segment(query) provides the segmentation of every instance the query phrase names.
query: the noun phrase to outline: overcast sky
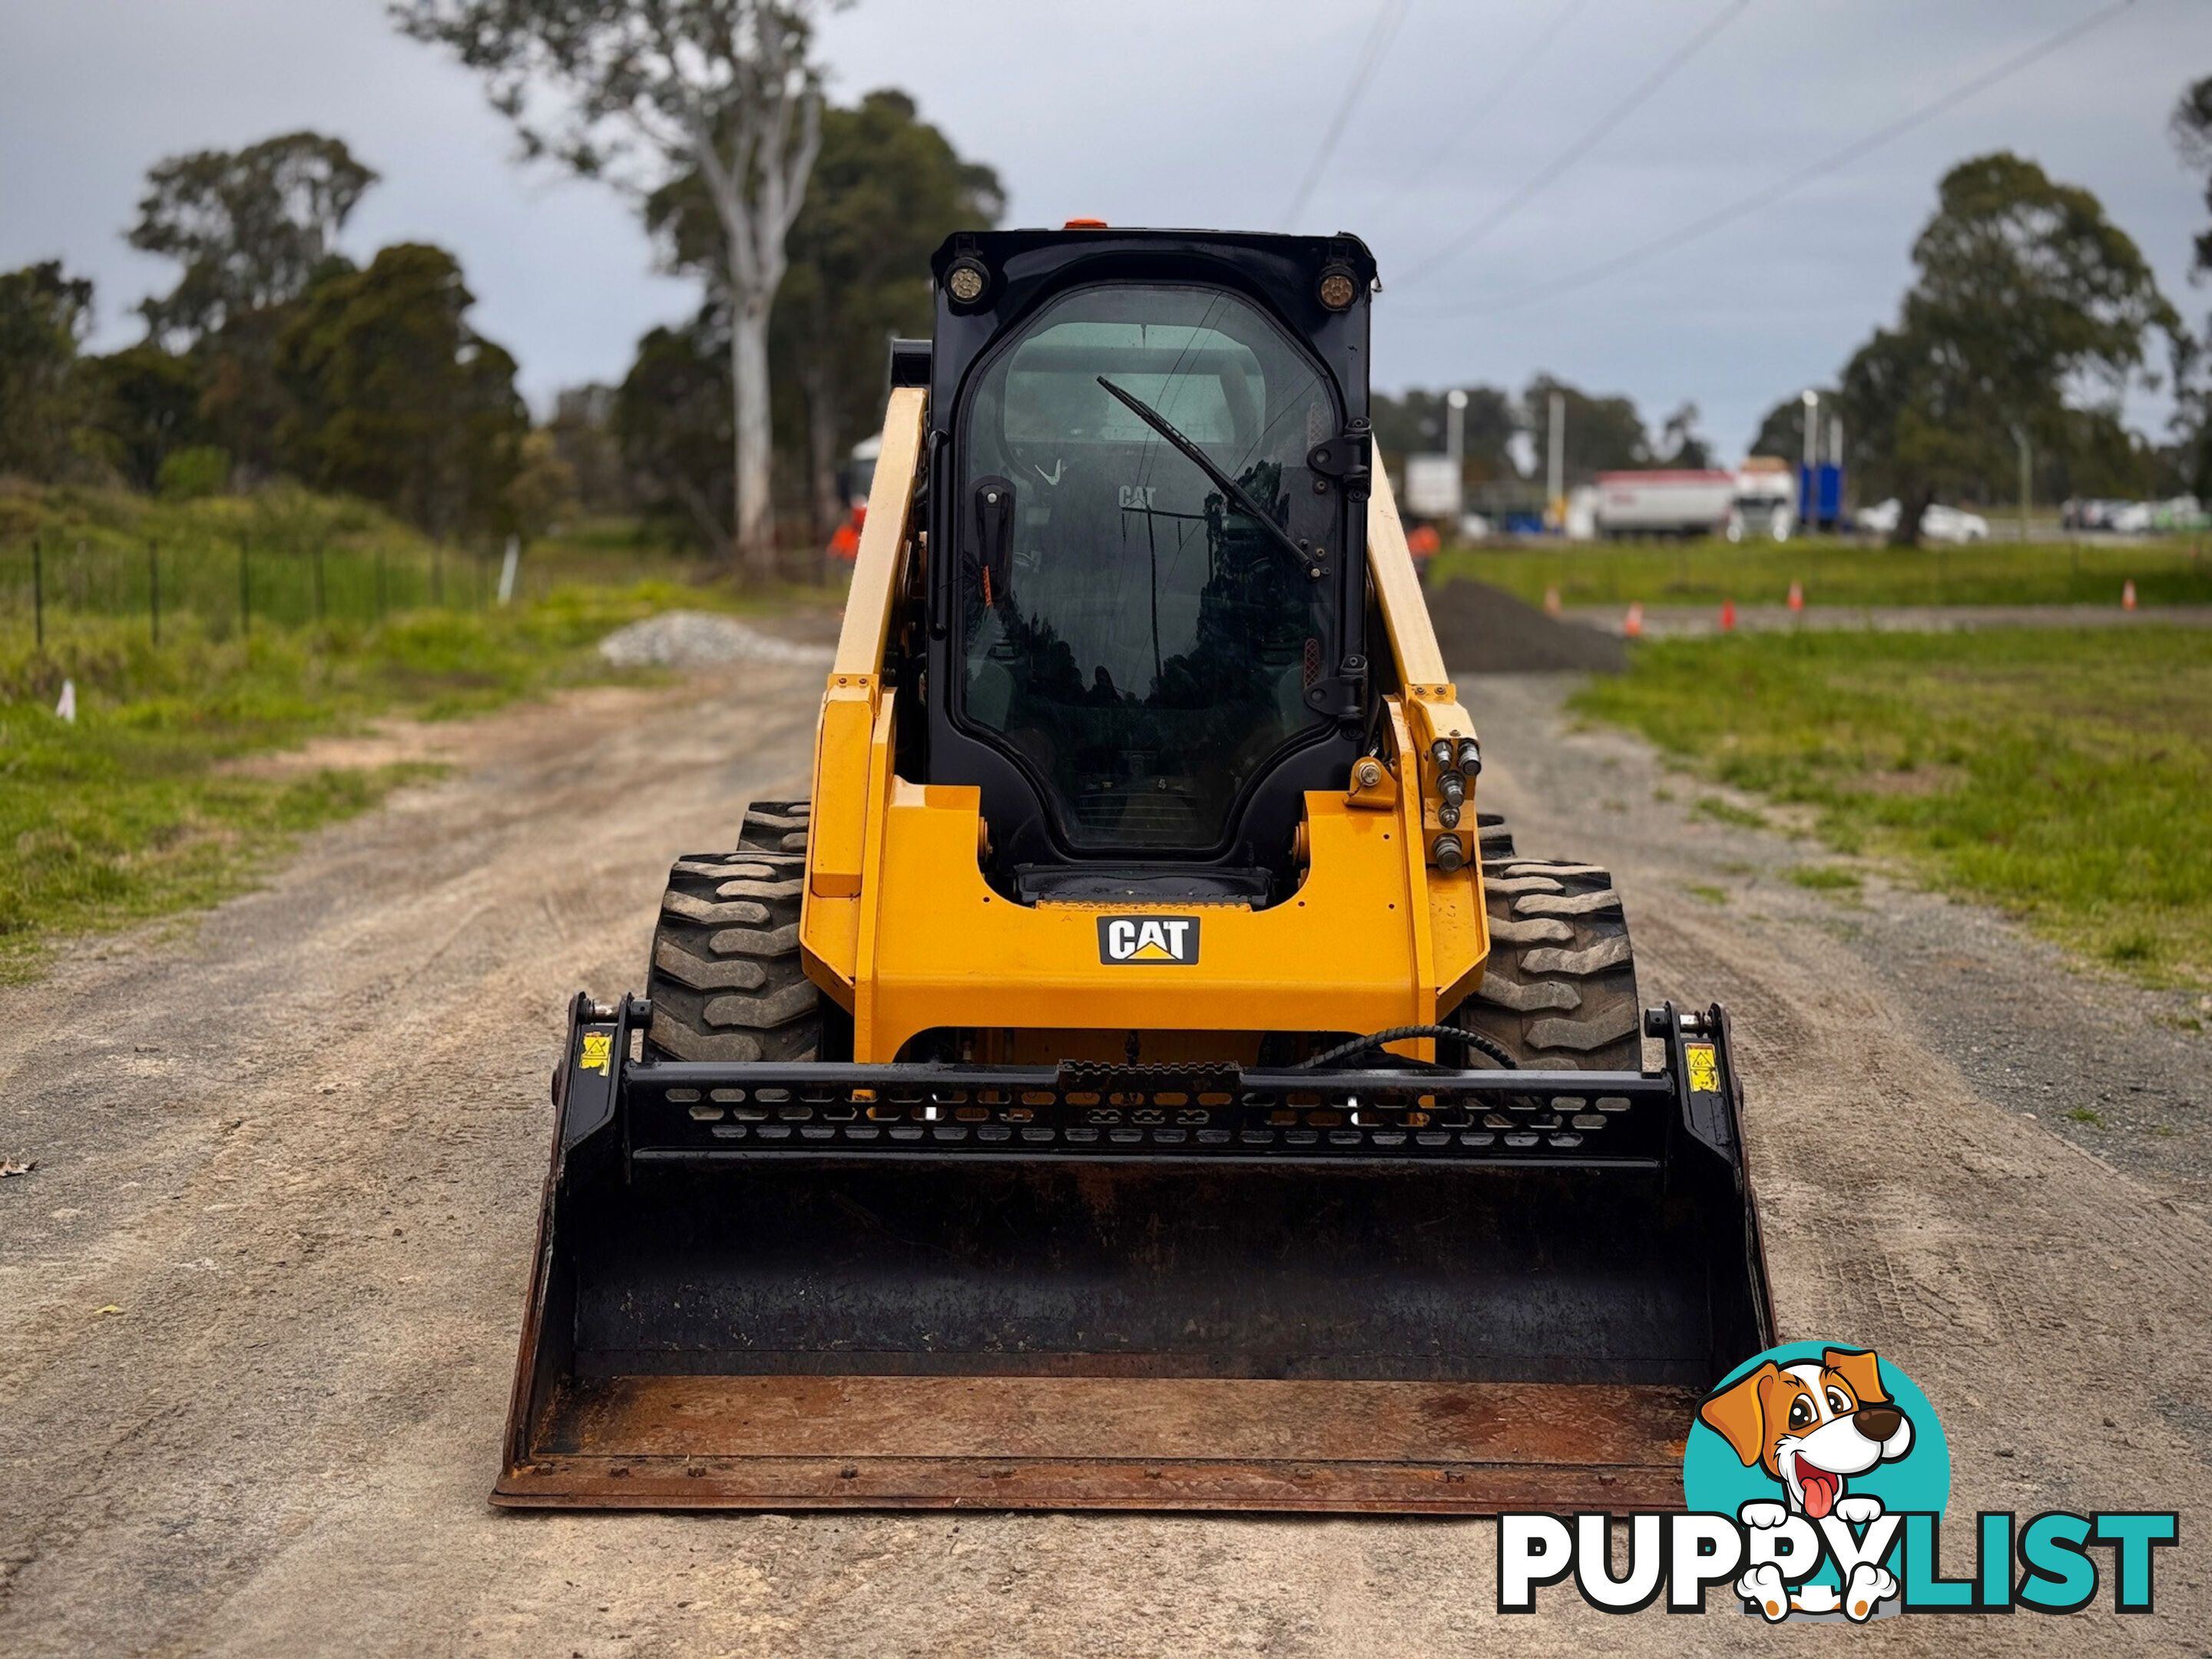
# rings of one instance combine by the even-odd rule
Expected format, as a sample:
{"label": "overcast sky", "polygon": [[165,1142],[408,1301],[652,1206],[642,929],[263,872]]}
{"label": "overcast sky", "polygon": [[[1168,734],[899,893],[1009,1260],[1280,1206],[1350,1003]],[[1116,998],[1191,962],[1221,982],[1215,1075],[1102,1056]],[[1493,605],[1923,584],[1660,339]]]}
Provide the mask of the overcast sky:
{"label": "overcast sky", "polygon": [[[1724,453],[1738,453],[1768,404],[1833,373],[1874,325],[1892,316],[1941,172],[1963,156],[2008,147],[2098,193],[2192,319],[2212,301],[2185,282],[2190,240],[2207,222],[2199,184],[2182,171],[2165,136],[2167,113],[2185,81],[2212,70],[2212,0],[2138,0],[2072,43],[1887,145],[1703,239],[1578,287],[1579,274],[1786,179],[2105,9],[2101,0],[1401,0],[1403,15],[1294,228],[1360,233],[1382,259],[1376,379],[1382,387],[1489,381],[1518,388],[1539,370],[1636,398],[1650,421],[1691,399]],[[161,155],[309,126],[340,136],[382,174],[345,238],[356,258],[392,240],[429,240],[458,251],[479,301],[477,326],[517,354],[533,403],[565,384],[620,378],[638,335],[696,303],[690,284],[658,275],[632,210],[608,189],[515,162],[511,136],[463,70],[390,31],[379,0],[0,0],[0,268],[57,256],[99,283],[99,346],[136,338],[135,301],[168,285],[170,268],[123,245],[145,167]],[[1011,189],[1011,224],[1093,215],[1122,223],[1279,228],[1338,112],[1388,0],[861,0],[823,31],[833,96],[901,85],[969,155],[994,164]],[[1662,65],[1719,23],[1674,74],[1563,170],[1560,165]],[[2163,419],[2162,399],[2138,395],[2130,409],[2147,426]],[[1494,226],[1448,259],[1434,256],[1486,220]]]}

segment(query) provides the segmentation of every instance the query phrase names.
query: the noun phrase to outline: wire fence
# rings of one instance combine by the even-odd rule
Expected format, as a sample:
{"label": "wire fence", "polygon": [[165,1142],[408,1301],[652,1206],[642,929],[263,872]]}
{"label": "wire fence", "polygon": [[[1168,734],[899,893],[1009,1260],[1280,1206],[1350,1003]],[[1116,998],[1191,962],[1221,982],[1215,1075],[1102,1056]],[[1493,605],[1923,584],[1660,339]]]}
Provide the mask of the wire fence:
{"label": "wire fence", "polygon": [[404,543],[369,546],[242,531],[230,536],[176,540],[37,537],[0,544],[0,633],[40,644],[77,618],[142,621],[154,643],[185,621],[211,635],[250,634],[255,626],[289,627],[343,623],[372,624],[393,613],[425,608],[477,609],[495,602],[501,571],[501,554]]}

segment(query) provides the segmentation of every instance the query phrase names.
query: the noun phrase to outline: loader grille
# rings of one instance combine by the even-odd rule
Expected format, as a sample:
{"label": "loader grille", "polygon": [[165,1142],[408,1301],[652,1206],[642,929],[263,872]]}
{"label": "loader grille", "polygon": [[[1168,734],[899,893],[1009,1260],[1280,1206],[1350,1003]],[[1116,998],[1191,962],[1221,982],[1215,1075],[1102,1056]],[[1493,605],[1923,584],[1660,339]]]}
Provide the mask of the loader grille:
{"label": "loader grille", "polygon": [[1216,1073],[1174,1087],[1119,1086],[1079,1072],[982,1067],[663,1065],[626,1067],[623,1098],[633,1157],[641,1161],[708,1161],[810,1152],[866,1157],[921,1152],[957,1156],[1249,1158],[1540,1161],[1656,1166],[1675,1097],[1671,1079],[1614,1073]]}

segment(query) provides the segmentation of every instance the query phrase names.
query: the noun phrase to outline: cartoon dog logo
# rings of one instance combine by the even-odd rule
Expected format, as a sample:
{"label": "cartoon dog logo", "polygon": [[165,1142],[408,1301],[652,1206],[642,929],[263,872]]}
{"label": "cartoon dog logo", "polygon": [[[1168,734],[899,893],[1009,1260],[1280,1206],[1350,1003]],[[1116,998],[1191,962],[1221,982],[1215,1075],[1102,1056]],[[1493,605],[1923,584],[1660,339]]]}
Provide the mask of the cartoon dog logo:
{"label": "cartoon dog logo", "polygon": [[[1739,1517],[1749,1528],[1779,1528],[1795,1514],[1816,1523],[1831,1516],[1849,1525],[1866,1525],[1884,1513],[1879,1498],[1846,1493],[1848,1480],[1905,1455],[1913,1442],[1912,1424],[1883,1389],[1875,1353],[1828,1347],[1817,1364],[1762,1364],[1703,1402],[1699,1419],[1724,1438],[1745,1467],[1759,1466],[1782,1486],[1786,1503],[1753,1502],[1742,1506]],[[1771,1563],[1753,1568],[1737,1581],[1737,1593],[1778,1620],[1791,1611],[1814,1613],[1843,1611],[1855,1620],[1867,1617],[1879,1602],[1896,1594],[1894,1577],[1876,1564],[1862,1563],[1838,1592],[1826,1585],[1807,1584],[1793,1595]]]}

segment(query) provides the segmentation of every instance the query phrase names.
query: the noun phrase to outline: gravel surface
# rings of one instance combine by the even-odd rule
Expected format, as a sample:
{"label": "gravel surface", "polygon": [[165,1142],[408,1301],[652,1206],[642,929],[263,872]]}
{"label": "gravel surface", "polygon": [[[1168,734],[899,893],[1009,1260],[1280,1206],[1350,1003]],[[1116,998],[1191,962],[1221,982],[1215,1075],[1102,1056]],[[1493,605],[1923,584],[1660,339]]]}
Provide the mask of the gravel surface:
{"label": "gravel surface", "polygon": [[691,611],[665,612],[624,627],[600,641],[600,655],[611,665],[623,667],[654,665],[690,668],[711,667],[740,663],[825,664],[834,653],[829,647],[771,635],[725,616]]}
{"label": "gravel surface", "polygon": [[[637,985],[661,878],[673,853],[729,845],[743,801],[803,784],[819,671],[750,662],[672,688],[586,693],[479,721],[460,774],[317,837],[287,871],[179,938],[140,934],[65,951],[46,984],[0,990],[0,1157],[39,1166],[0,1190],[0,1653],[40,1655],[1294,1655],[1772,1653],[1791,1643],[1714,1599],[1706,1618],[1605,1618],[1553,1589],[1532,1620],[1493,1613],[1493,1528],[1480,1521],[1090,1516],[516,1516],[488,1508],[550,1129],[545,1085],[568,994]],[[2181,1507],[2183,1546],[2160,1556],[2157,1616],[1890,1620],[1849,1638],[1871,1653],[2204,1652],[2206,1467],[2212,1460],[2212,1243],[2200,1188],[2203,1050],[2126,988],[2080,980],[1978,912],[1876,885],[1856,910],[1778,878],[1805,848],[1695,817],[1638,745],[1561,727],[1556,680],[1466,680],[1486,742],[1483,803],[1511,813],[1524,848],[1608,860],[1627,897],[1650,997],[1726,1000],[1738,1016],[1755,1174],[1784,1330],[1873,1344],[1913,1374],[1942,1410],[1955,1460],[1954,1510]],[[2045,1105],[2142,1085],[2146,1127],[2093,1131]]]}

